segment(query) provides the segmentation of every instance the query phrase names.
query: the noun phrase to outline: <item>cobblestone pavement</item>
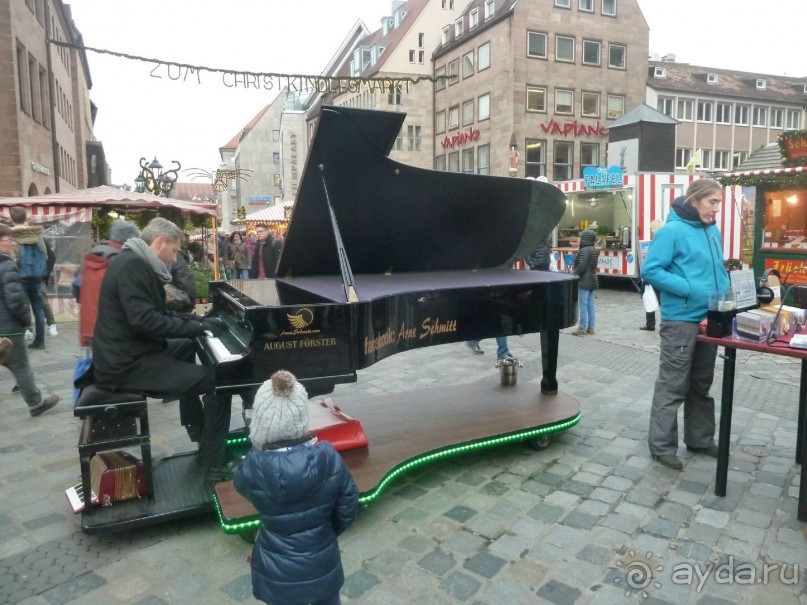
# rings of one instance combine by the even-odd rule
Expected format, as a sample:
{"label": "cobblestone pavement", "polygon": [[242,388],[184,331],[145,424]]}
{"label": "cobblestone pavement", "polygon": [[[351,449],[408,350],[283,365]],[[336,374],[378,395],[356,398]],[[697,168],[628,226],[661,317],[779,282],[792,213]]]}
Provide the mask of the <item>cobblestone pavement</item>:
{"label": "cobblestone pavement", "polygon": [[[715,460],[680,452],[686,468],[680,473],[656,465],[650,459],[645,440],[658,352],[658,334],[637,330],[644,318],[639,295],[623,288],[598,291],[596,336],[577,337],[561,333],[560,389],[578,399],[584,418],[541,452],[519,444],[443,461],[401,477],[361,515],[340,541],[347,579],[342,591],[343,602],[370,605],[466,603],[472,605],[555,603],[693,603],[713,605],[735,603],[807,603],[803,570],[807,568],[807,546],[795,514],[800,470],[793,462],[800,363],[790,359],[739,352],[727,498],[713,495]],[[83,535],[63,493],[78,480],[77,425],[69,406],[71,376],[77,353],[76,324],[61,324],[59,337],[48,337],[47,350],[30,353],[41,382],[65,401],[39,418],[30,418],[8,372],[0,372],[0,481],[4,504],[0,512],[0,603],[65,604],[253,603],[247,558],[251,546],[240,538],[222,533],[212,515],[118,535]],[[485,340],[486,355],[473,355],[460,343],[401,354],[361,372],[358,384],[338,386],[336,399],[358,392],[383,395],[431,386],[497,380],[493,340]],[[192,448],[179,426],[177,404],[149,403],[155,458]],[[540,352],[537,335],[510,338],[510,350],[525,363],[518,380],[539,380]],[[712,393],[719,398],[720,367]]]}

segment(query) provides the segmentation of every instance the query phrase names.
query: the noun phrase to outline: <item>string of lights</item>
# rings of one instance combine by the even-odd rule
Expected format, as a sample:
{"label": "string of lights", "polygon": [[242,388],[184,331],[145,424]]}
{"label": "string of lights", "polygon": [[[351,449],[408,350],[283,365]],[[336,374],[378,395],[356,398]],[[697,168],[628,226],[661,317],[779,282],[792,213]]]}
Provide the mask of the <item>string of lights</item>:
{"label": "string of lights", "polygon": [[196,65],[140,56],[122,52],[92,47],[54,39],[48,39],[51,44],[77,50],[109,55],[115,57],[155,64],[150,75],[156,78],[164,78],[159,72],[161,65],[166,67],[165,74],[169,80],[202,83],[201,74],[207,72],[221,75],[223,85],[232,88],[251,88],[268,90],[286,88],[294,92],[350,93],[359,92],[363,87],[372,92],[392,92],[408,91],[410,86],[424,81],[433,82],[450,79],[447,75],[436,76],[424,75],[419,76],[385,77],[337,77],[318,75],[296,74],[288,74],[272,72],[261,72]]}

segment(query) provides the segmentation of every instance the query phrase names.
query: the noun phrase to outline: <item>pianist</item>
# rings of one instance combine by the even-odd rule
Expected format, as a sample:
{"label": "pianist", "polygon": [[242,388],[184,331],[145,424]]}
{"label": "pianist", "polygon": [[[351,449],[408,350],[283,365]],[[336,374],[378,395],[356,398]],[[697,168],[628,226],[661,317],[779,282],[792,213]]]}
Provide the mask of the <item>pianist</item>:
{"label": "pianist", "polygon": [[177,251],[185,235],[177,226],[164,218],[155,218],[144,229],[140,238],[131,238],[111,261],[102,282],[98,306],[98,315],[93,341],[93,376],[96,386],[101,390],[134,392],[157,398],[179,396],[180,418],[192,441],[200,441],[200,459],[207,467],[220,467],[223,462],[225,442],[229,428],[231,398],[214,395],[214,382],[204,367],[195,363],[195,347],[192,339],[208,330],[219,335],[225,328],[221,319],[204,319],[188,314],[176,314],[166,311],[164,287],[172,279],[166,265],[175,262]]}

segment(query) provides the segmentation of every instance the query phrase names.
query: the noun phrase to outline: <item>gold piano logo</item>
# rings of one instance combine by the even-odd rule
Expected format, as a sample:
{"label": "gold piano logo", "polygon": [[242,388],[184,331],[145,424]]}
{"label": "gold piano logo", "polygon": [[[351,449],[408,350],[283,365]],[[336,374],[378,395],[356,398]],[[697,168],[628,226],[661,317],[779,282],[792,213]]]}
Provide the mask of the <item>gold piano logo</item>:
{"label": "gold piano logo", "polygon": [[411,341],[417,341],[432,337],[439,339],[438,335],[457,332],[457,319],[442,321],[438,318],[426,317],[419,326],[408,326],[404,321],[396,333],[390,326],[385,332],[377,333],[373,338],[365,337],[364,350],[365,354],[370,354],[391,346],[396,346],[403,342],[407,346],[411,346]]}
{"label": "gold piano logo", "polygon": [[313,312],[307,308],[303,308],[298,310],[295,314],[286,314],[292,327],[297,330],[301,330],[307,328],[313,321]]}

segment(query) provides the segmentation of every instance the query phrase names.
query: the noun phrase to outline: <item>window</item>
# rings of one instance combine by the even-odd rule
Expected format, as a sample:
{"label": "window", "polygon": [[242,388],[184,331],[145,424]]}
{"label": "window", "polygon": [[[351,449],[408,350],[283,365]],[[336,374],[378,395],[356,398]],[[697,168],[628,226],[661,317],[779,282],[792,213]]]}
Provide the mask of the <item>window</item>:
{"label": "window", "polygon": [[744,151],[740,151],[733,154],[733,168],[736,169],[747,160],[748,153]]}
{"label": "window", "polygon": [[753,126],[758,127],[767,127],[767,107],[755,106],[753,108]]}
{"label": "window", "polygon": [[540,176],[546,176],[546,142],[542,140],[526,139],[525,144],[526,154],[525,161],[525,176],[536,178]]}
{"label": "window", "polygon": [[462,74],[463,78],[471,77],[474,73],[474,53],[475,52],[471,51],[463,55],[462,68]]}
{"label": "window", "polygon": [[708,73],[707,76],[707,84],[712,85],[717,85],[718,83],[718,75],[713,73]]}
{"label": "window", "polygon": [[459,152],[451,152],[448,156],[448,172],[459,172]]}
{"label": "window", "polygon": [[553,180],[557,181],[568,180],[572,179],[572,174],[574,151],[573,143],[564,141],[554,141],[554,151]]}
{"label": "window", "polygon": [[800,110],[788,109],[787,112],[787,122],[786,127],[790,130],[796,130],[800,129]]}
{"label": "window", "polygon": [[716,115],[715,122],[719,124],[731,124],[732,103],[722,103],[718,102],[716,105]]}
{"label": "window", "polygon": [[469,29],[475,29],[478,25],[478,21],[479,13],[478,8],[474,8],[469,15]]}
{"label": "window", "polygon": [[280,153],[278,152],[273,152],[272,156],[273,158],[273,163],[275,164],[279,164],[280,162]]}
{"label": "window", "polygon": [[701,162],[701,168],[705,170],[710,170],[712,165],[711,163],[712,157],[711,158],[712,153],[712,149],[702,149]]}
{"label": "window", "polygon": [[709,101],[701,101],[699,100],[697,104],[697,118],[699,122],[706,122],[711,123],[713,116],[713,102]]}
{"label": "window", "polygon": [[474,161],[475,151],[473,148],[468,148],[461,151],[462,167],[462,173],[475,173],[474,165]]}
{"label": "window", "polygon": [[528,57],[547,58],[547,33],[533,32],[527,31],[527,53]]}
{"label": "window", "polygon": [[654,72],[653,77],[657,79],[665,79],[666,77],[666,68],[657,66],[654,68]]}
{"label": "window", "polygon": [[616,16],[616,10],[617,12],[616,3],[617,0],[602,0],[602,6],[601,11],[603,15],[610,16]]}
{"label": "window", "polygon": [[575,40],[573,37],[561,36],[556,36],[556,42],[555,57],[556,61],[574,62],[574,54]]}
{"label": "window", "polygon": [[281,175],[279,174],[274,174],[274,178],[273,183],[275,188],[280,188],[282,185]]}
{"label": "window", "polygon": [[418,52],[418,64],[424,64],[425,58],[425,51],[421,50],[419,51]]}
{"label": "window", "polygon": [[280,130],[272,130],[272,142],[276,142],[280,141]]}
{"label": "window", "polygon": [[546,87],[541,87],[527,86],[527,111],[531,111],[546,112]]}
{"label": "window", "polygon": [[437,171],[446,171],[446,155],[441,155],[436,157],[435,158],[434,169]]}
{"label": "window", "polygon": [[571,0],[555,0],[553,4],[557,7],[564,8],[571,8]]}
{"label": "window", "polygon": [[30,114],[30,100],[28,96],[30,88],[28,82],[27,54],[23,46],[17,43],[16,52],[17,65],[18,87],[20,98],[20,107],[25,113]]}
{"label": "window", "polygon": [[454,106],[449,108],[448,119],[448,126],[449,130],[459,128],[459,106]]}
{"label": "window", "polygon": [[445,71],[445,67],[439,67],[435,72],[436,81],[435,82],[435,91],[440,91],[446,88],[446,79],[442,76],[446,75]]}
{"label": "window", "polygon": [[487,20],[491,18],[494,14],[494,0],[485,0],[484,9],[484,19]]}
{"label": "window", "polygon": [[601,44],[599,41],[583,40],[583,64],[600,66],[601,62]]}
{"label": "window", "polygon": [[467,126],[473,124],[474,120],[474,110],[475,104],[472,98],[471,100],[465,101],[462,106],[462,122],[463,126]]}
{"label": "window", "polygon": [[409,63],[415,63],[415,61],[416,55],[415,50],[411,49],[409,51]]}
{"label": "window", "polygon": [[418,48],[424,48],[425,42],[425,34],[423,33],[418,33]]}
{"label": "window", "polygon": [[715,150],[715,156],[714,169],[727,170],[729,169],[730,165],[729,161],[730,153],[728,150]]}
{"label": "window", "polygon": [[555,113],[562,114],[574,114],[574,95],[573,91],[556,89],[555,94]]}
{"label": "window", "polygon": [[459,59],[456,59],[448,64],[448,75],[449,77],[448,82],[449,86],[453,85],[457,83],[459,79]]}
{"label": "window", "polygon": [[464,31],[464,23],[462,18],[460,18],[455,21],[454,26],[454,33],[455,39],[459,38],[463,35]]}
{"label": "window", "polygon": [[735,118],[734,123],[737,125],[748,125],[749,117],[749,106],[745,105],[737,105],[735,108]]}
{"label": "window", "polygon": [[490,147],[487,143],[486,145],[480,145],[477,149],[477,172],[481,175],[490,175]]}
{"label": "window", "polygon": [[396,86],[395,89],[391,90],[388,94],[388,105],[402,105],[402,90],[400,86]]}
{"label": "window", "polygon": [[609,68],[622,69],[626,69],[626,49],[625,45],[609,44]]}
{"label": "window", "polygon": [[490,67],[490,44],[489,42],[482,45],[478,48],[478,67],[477,71],[482,71]]}
{"label": "window", "polygon": [[445,26],[442,30],[441,37],[441,45],[445,45],[449,42],[450,38],[450,28],[449,26]]}
{"label": "window", "polygon": [[489,92],[488,94],[482,95],[478,97],[477,110],[478,121],[489,119],[490,115],[490,97]]}
{"label": "window", "polygon": [[403,149],[403,126],[399,131],[396,137],[394,145],[394,149],[400,151],[404,150]]}
{"label": "window", "polygon": [[421,126],[417,125],[407,125],[408,151],[421,151]]}
{"label": "window", "polygon": [[42,122],[45,127],[49,129],[51,126],[51,117],[48,92],[48,79],[46,70],[40,66],[39,73],[41,104],[43,109]]}
{"label": "window", "polygon": [[756,81],[755,85],[757,90],[765,90],[766,88],[766,80],[764,79],[756,79]]}
{"label": "window", "polygon": [[38,122],[42,122],[42,112],[41,95],[39,89],[39,71],[37,61],[33,56],[29,54],[28,59],[28,79],[30,87],[31,115]]}
{"label": "window", "polygon": [[693,101],[690,99],[678,99],[677,119],[685,121],[692,121],[693,117]]}
{"label": "window", "polygon": [[600,94],[591,92],[582,92],[581,101],[581,114],[585,117],[600,117]]}
{"label": "window", "polygon": [[582,173],[582,168],[590,166],[599,166],[600,146],[596,143],[580,143],[580,159],[581,175]]}
{"label": "window", "polygon": [[671,98],[659,97],[657,107],[658,111],[672,118],[674,114],[674,99]]}
{"label": "window", "polygon": [[690,161],[692,157],[692,149],[678,148],[676,150],[676,168],[685,168]]}
{"label": "window", "polygon": [[771,114],[770,127],[779,129],[783,128],[784,120],[784,110],[780,108],[771,108]]}
{"label": "window", "polygon": [[437,134],[444,133],[446,129],[446,111],[441,111],[436,114],[435,119],[435,133]]}
{"label": "window", "polygon": [[594,12],[594,0],[579,0],[579,10],[586,12]]}
{"label": "window", "polygon": [[614,119],[624,114],[625,97],[621,95],[608,95],[607,119]]}

